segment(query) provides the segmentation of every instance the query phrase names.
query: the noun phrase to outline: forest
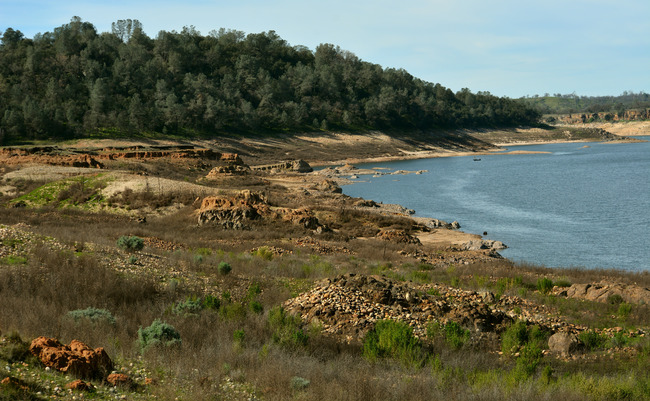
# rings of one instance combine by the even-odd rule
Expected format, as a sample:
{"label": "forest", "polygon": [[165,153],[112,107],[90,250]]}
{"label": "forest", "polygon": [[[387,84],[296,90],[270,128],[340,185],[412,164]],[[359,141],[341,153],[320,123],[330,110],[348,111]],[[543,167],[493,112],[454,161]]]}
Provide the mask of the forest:
{"label": "forest", "polygon": [[291,46],[273,31],[247,34],[234,30],[218,29],[204,36],[193,27],[186,27],[180,32],[160,31],[156,38],[148,38],[138,20],[120,20],[113,23],[111,32],[98,33],[93,24],[74,16],[69,23],[29,39],[18,30],[9,27],[2,35],[0,49],[0,145],[29,140],[77,138],[95,136],[144,135],[212,136],[231,133],[240,134],[339,130],[348,131],[378,130],[407,132],[441,128],[518,126],[537,124],[540,112],[520,101],[465,89],[455,93],[438,83],[424,82],[402,69],[383,68],[379,65],[363,61],[352,53],[331,44],[321,44],[313,51],[304,46]]}

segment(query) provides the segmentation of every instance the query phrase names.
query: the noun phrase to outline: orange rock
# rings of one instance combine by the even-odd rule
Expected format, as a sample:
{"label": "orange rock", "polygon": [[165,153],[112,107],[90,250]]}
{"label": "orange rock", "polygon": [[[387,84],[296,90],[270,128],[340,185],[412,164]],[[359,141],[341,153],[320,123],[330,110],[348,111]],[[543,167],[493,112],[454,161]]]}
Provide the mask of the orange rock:
{"label": "orange rock", "polygon": [[62,372],[72,374],[78,377],[87,378],[104,378],[113,368],[113,363],[103,348],[92,349],[82,342],[75,340],[71,341],[70,345],[64,345],[54,338],[38,337],[32,341],[30,348],[30,352],[40,359],[44,365]]}
{"label": "orange rock", "polygon": [[84,382],[83,380],[79,379],[74,381],[67,384],[66,383],[66,388],[68,389],[88,392],[92,390],[93,388],[92,384]]}
{"label": "orange rock", "polygon": [[120,373],[111,373],[106,379],[107,382],[115,387],[126,387],[130,388],[133,387],[133,383],[132,379],[128,376],[124,374]]}

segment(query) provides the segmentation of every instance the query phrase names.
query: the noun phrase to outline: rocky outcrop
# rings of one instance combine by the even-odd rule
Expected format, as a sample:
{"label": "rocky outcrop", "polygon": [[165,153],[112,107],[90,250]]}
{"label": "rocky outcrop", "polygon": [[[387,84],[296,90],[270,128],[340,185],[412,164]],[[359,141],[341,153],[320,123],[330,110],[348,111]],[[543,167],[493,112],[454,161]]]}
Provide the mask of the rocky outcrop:
{"label": "rocky outcrop", "polygon": [[486,249],[499,250],[507,249],[507,247],[504,243],[500,241],[488,240],[472,240],[465,244],[464,249],[465,250],[473,251]]}
{"label": "rocky outcrop", "polygon": [[321,181],[311,186],[310,189],[323,192],[332,193],[342,193],[342,189],[335,181],[326,179],[322,181]]}
{"label": "rocky outcrop", "polygon": [[71,374],[77,377],[92,379],[104,379],[113,369],[113,363],[103,348],[92,349],[85,344],[73,339],[69,345],[64,345],[54,338],[38,337],[32,341],[30,348],[30,352],[34,355],[46,366],[64,373]]}
{"label": "rocky outcrop", "polygon": [[387,241],[395,243],[412,244],[419,244],[421,243],[419,239],[410,235],[406,231],[399,229],[383,229],[375,236],[378,238]]}
{"label": "rocky outcrop", "polygon": [[64,149],[53,146],[45,146],[41,147],[9,147],[0,149],[0,163],[9,165],[26,164],[28,163],[78,167],[89,167],[102,168],[103,164],[98,160],[112,160],[125,159],[150,160],[164,158],[170,160],[201,159],[221,161],[228,164],[243,165],[243,161],[237,154],[216,152],[211,149],[196,149],[192,146],[159,146],[145,147],[139,146],[119,148],[89,149]]}
{"label": "rocky outcrop", "polygon": [[211,196],[203,199],[198,218],[199,225],[212,224],[217,224],[226,229],[246,229],[251,221],[263,219],[287,221],[311,230],[327,230],[308,208],[295,209],[287,208],[271,208],[265,196],[261,194],[245,190],[231,197],[223,196]]}
{"label": "rocky outcrop", "polygon": [[603,281],[599,283],[585,284],[573,284],[561,294],[571,298],[576,298],[599,302],[612,303],[624,302],[638,304],[650,304],[650,289],[634,285],[610,282]]}
{"label": "rocky outcrop", "polygon": [[269,207],[264,195],[246,190],[232,197],[220,196],[213,196],[204,198],[199,212],[198,221],[199,225],[204,225],[209,223],[221,225],[224,229],[241,229],[246,228],[251,221],[259,219],[264,215],[269,213]]}
{"label": "rocky outcrop", "polygon": [[303,160],[295,160],[291,161],[283,161],[276,163],[264,165],[251,166],[251,169],[255,171],[288,171],[292,172],[305,173],[312,172],[313,170],[307,162]]}
{"label": "rocky outcrop", "polygon": [[80,379],[79,379],[76,380],[66,384],[66,389],[69,389],[75,391],[89,392],[93,390],[95,386]]}
{"label": "rocky outcrop", "polygon": [[209,179],[213,179],[225,176],[244,175],[249,174],[251,170],[248,166],[242,165],[232,164],[227,165],[214,167],[205,178]]}

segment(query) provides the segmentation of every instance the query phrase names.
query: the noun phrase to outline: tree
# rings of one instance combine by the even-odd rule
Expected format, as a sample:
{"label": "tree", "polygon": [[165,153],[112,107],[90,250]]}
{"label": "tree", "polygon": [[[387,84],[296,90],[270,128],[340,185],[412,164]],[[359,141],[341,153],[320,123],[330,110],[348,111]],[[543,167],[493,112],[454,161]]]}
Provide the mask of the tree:
{"label": "tree", "polygon": [[118,37],[123,43],[129,42],[131,38],[137,30],[142,32],[142,24],[137,20],[128,19],[124,20],[119,20],[112,23],[112,33]]}

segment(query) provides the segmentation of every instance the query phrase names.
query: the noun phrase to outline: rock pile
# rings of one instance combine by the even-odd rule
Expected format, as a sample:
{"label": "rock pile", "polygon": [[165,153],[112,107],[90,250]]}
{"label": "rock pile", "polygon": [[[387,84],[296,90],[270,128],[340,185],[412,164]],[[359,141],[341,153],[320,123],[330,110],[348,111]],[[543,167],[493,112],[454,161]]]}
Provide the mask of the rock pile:
{"label": "rock pile", "polygon": [[104,379],[113,369],[113,363],[107,353],[101,348],[92,349],[85,344],[73,339],[69,345],[64,345],[54,338],[38,337],[32,341],[30,348],[30,352],[34,355],[46,366],[64,373],[68,373],[80,378],[93,379]]}
{"label": "rock pile", "polygon": [[284,303],[287,310],[298,315],[306,322],[321,325],[325,334],[336,337],[350,343],[358,343],[374,325],[376,321],[385,319],[398,320],[405,322],[413,328],[415,337],[426,338],[426,326],[431,322],[445,323],[454,321],[477,332],[499,331],[513,320],[503,312],[478,301],[462,303],[455,302],[443,296],[430,295],[405,283],[400,283],[385,277],[358,275],[351,273],[323,281],[310,291]]}

